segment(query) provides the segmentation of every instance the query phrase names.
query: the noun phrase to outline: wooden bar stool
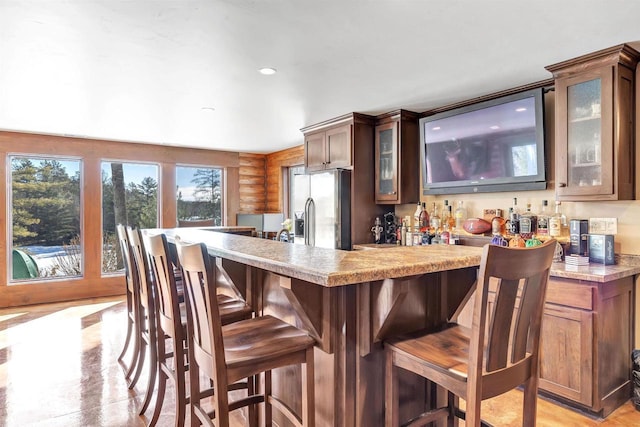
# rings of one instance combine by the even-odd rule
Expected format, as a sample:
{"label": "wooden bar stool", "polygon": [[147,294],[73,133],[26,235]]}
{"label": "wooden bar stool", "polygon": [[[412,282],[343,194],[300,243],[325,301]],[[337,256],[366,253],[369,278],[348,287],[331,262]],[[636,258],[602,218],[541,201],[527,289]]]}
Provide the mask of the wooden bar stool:
{"label": "wooden bar stool", "polygon": [[[271,316],[264,316],[221,326],[220,315],[211,283],[215,274],[205,244],[184,245],[178,242],[177,249],[184,276],[187,308],[191,399],[190,403],[192,427],[203,423],[210,426],[229,427],[229,412],[242,407],[264,403],[264,419],[267,426],[272,426],[272,405],[281,411],[295,426],[313,426],[315,413],[314,398],[314,340],[302,331]],[[302,363],[302,412],[299,419],[285,404],[271,395],[271,370],[275,368]],[[255,376],[264,373],[264,394],[255,394],[230,403],[227,391],[229,385],[241,379]],[[215,393],[211,402],[213,411],[208,411],[201,401],[200,375],[204,375],[213,382]]]}
{"label": "wooden bar stool", "polygon": [[147,386],[139,413],[141,416],[145,413],[151,402],[155,386],[158,373],[158,330],[156,293],[153,287],[149,272],[147,256],[141,241],[141,234],[139,229],[135,229],[131,227],[127,227],[127,235],[133,260],[131,265],[135,266],[135,271],[137,275],[141,309],[139,335],[141,342],[141,349],[138,363],[141,368],[146,362],[149,372]]}
{"label": "wooden bar stool", "polygon": [[[156,403],[149,425],[155,425],[160,414],[165,394],[167,380],[171,379],[175,387],[175,407],[176,411],[175,426],[184,426],[187,405],[189,400],[186,391],[186,370],[188,369],[186,331],[186,305],[181,305],[167,241],[165,234],[151,235],[144,234],[143,239],[143,245],[148,257],[156,296],[158,340],[157,347],[159,376],[158,381]],[[233,299],[225,295],[218,295],[218,300],[223,325],[252,317],[253,311],[244,301]],[[168,338],[171,344],[169,349],[165,343]]]}
{"label": "wooden bar stool", "polygon": [[[416,373],[448,390],[448,405],[419,415],[402,425],[408,426],[422,425],[446,417],[451,427],[456,417],[466,419],[465,426],[481,426],[481,401],[504,393],[520,385],[524,385],[523,425],[533,427],[536,423],[540,329],[549,273],[556,245],[556,240],[550,240],[540,246],[520,249],[489,245],[484,247],[475,297],[471,330],[456,323],[449,324],[440,331],[432,333],[417,333],[385,342],[386,368],[385,403],[386,426],[399,426],[397,367]],[[466,401],[466,414],[456,407],[458,396]],[[495,303],[487,310],[489,288],[495,293]]]}
{"label": "wooden bar stool", "polygon": [[[127,320],[127,329],[126,336],[122,351],[117,360],[124,370],[126,382],[129,388],[133,388],[140,377],[142,367],[140,363],[141,351],[141,345],[140,329],[143,322],[140,317],[141,313],[139,289],[139,281],[130,250],[129,241],[125,227],[121,224],[117,224],[116,228],[122,256],[125,273],[126,288]],[[130,353],[131,362],[125,361],[127,353]]]}

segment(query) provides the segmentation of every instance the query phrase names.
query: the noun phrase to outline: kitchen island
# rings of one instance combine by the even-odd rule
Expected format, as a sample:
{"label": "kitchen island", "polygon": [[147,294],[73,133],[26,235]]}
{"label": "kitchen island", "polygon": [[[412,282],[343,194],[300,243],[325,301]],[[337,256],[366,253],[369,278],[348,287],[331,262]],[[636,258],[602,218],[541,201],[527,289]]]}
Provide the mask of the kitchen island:
{"label": "kitchen island", "polygon": [[[437,327],[451,316],[473,285],[481,256],[481,248],[460,246],[433,246],[347,251],[318,248],[201,230],[184,228],[180,229],[147,230],[151,233],[164,232],[171,243],[177,238],[186,243],[204,242],[211,256],[216,259],[216,282],[223,288],[231,286],[244,296],[258,314],[272,315],[307,331],[317,342],[315,356],[316,426],[380,426],[384,424],[384,359],[382,339],[417,329]],[[274,393],[294,408],[300,409],[300,392],[298,383],[299,367],[274,371]],[[402,410],[414,413],[423,407],[430,391],[424,380],[408,375],[402,378],[404,394]],[[285,426],[284,420],[276,419],[279,425]]]}
{"label": "kitchen island", "polygon": [[[482,251],[479,247],[441,245],[406,247],[386,247],[345,251],[317,248],[194,229],[163,229],[149,232],[165,232],[170,242],[178,236],[184,243],[204,242],[215,261],[218,287],[242,294],[258,314],[273,315],[307,331],[316,341],[316,425],[321,426],[375,426],[384,424],[384,360],[381,340],[418,329],[436,328],[459,313],[460,303],[466,300],[473,286]],[[572,405],[605,416],[630,396],[630,365],[629,350],[633,342],[633,277],[640,272],[639,264],[604,266],[592,265],[574,269],[557,262],[552,268],[544,324],[551,339],[543,340],[541,375],[541,389]],[[401,376],[401,411],[405,419],[424,410],[424,402],[432,402],[437,393],[421,379],[407,373]],[[290,380],[299,376],[299,368],[282,369],[274,374],[274,392],[295,408],[300,408],[298,381]],[[586,362],[579,364],[562,365],[563,357],[573,361],[575,357]],[[616,367],[615,375],[607,373],[602,364]],[[583,354],[567,353],[578,347]],[[280,426],[288,425],[277,418]]]}

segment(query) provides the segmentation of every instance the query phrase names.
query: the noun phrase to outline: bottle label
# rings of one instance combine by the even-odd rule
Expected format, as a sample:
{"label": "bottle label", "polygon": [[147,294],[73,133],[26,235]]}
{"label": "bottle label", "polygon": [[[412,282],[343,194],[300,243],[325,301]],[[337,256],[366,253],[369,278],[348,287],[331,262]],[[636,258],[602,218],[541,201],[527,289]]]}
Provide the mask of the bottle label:
{"label": "bottle label", "polygon": [[549,230],[548,219],[545,217],[538,217],[538,225],[537,234],[541,236],[546,236],[549,234]]}
{"label": "bottle label", "polygon": [[501,222],[500,219],[496,218],[495,217],[492,221],[492,234],[494,235],[498,235],[502,234],[501,226]]}
{"label": "bottle label", "polygon": [[548,222],[549,235],[552,237],[559,237],[561,234],[561,222],[560,218],[550,218]]}
{"label": "bottle label", "polygon": [[527,217],[521,217],[519,222],[520,230],[521,233],[531,233],[532,231],[531,223],[531,219]]}

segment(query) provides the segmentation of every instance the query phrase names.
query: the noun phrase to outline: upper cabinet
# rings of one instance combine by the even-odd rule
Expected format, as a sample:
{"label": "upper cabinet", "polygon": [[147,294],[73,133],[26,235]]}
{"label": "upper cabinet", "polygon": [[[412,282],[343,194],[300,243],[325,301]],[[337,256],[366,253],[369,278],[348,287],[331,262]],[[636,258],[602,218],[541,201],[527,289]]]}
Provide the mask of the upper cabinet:
{"label": "upper cabinet", "polygon": [[375,132],[375,199],[377,204],[397,204],[414,203],[419,200],[419,150],[418,114],[404,110],[397,110],[377,117]]}
{"label": "upper cabinet", "polygon": [[625,44],[546,67],[555,77],[555,166],[556,195],[559,200],[581,201],[596,200],[634,200],[635,162],[635,69],[640,57],[640,53]]}
{"label": "upper cabinet", "polygon": [[328,169],[347,168],[352,166],[352,124],[344,124],[324,130],[305,134],[305,165],[308,171],[316,171]]}
{"label": "upper cabinet", "polygon": [[302,128],[305,144],[305,165],[307,172],[315,172],[339,168],[352,170],[351,195],[351,223],[352,235],[351,239],[354,244],[373,242],[373,234],[370,229],[375,222],[376,217],[380,217],[385,213],[383,208],[375,203],[374,190],[374,137],[375,117],[358,113],[350,113],[336,118]]}

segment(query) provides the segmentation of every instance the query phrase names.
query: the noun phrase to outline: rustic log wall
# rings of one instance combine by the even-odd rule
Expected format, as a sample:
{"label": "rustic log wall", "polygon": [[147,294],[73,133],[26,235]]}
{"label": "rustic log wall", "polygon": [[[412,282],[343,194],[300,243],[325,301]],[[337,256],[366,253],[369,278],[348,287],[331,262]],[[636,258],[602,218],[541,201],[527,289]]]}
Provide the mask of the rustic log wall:
{"label": "rustic log wall", "polygon": [[[265,213],[266,205],[266,155],[260,154],[240,153],[239,156],[239,209],[238,213]],[[229,188],[230,193],[233,190]]]}
{"label": "rustic log wall", "polygon": [[304,145],[291,148],[266,155],[266,212],[282,212],[284,208],[285,181],[283,177],[284,169],[291,166],[298,166],[304,164]]}

